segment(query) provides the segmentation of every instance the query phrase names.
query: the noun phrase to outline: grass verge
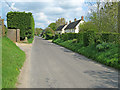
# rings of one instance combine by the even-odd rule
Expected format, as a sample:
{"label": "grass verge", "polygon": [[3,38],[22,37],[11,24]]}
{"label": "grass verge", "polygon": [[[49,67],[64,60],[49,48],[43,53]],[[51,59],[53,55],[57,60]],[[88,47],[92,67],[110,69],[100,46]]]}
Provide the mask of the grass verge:
{"label": "grass verge", "polygon": [[28,38],[28,43],[32,43],[34,39],[35,38],[30,38],[29,40]]}
{"label": "grass verge", "polygon": [[59,38],[53,41],[53,42],[57,44],[67,48],[73,51],[83,55],[98,62],[114,68],[119,69],[120,69],[120,62],[118,60],[118,46],[117,44],[109,43],[107,45],[108,48],[107,49],[99,48],[95,48],[97,47],[93,44],[86,47],[82,44],[80,43],[76,43],[72,41],[74,40],[63,41]]}
{"label": "grass verge", "polygon": [[13,88],[17,87],[15,85],[17,81],[17,78],[20,72],[21,67],[22,67],[25,60],[25,54],[20,48],[16,46],[16,44],[11,41],[11,40],[6,37],[3,37],[2,40],[2,88]]}

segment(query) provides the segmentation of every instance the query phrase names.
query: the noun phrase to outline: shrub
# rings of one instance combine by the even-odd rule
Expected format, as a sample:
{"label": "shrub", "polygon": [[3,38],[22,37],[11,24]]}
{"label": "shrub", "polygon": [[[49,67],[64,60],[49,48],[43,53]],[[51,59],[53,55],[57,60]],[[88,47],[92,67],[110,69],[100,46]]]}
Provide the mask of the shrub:
{"label": "shrub", "polygon": [[94,31],[87,31],[88,35],[87,34],[88,38],[87,36],[89,42],[89,46],[91,44],[94,44],[95,39],[94,41],[95,38]]}
{"label": "shrub", "polygon": [[83,37],[83,44],[84,46],[88,46],[89,44],[88,33],[86,32],[84,32]]}
{"label": "shrub", "polygon": [[55,34],[54,38],[52,39],[55,40],[57,39],[60,38],[60,34]]}
{"label": "shrub", "polygon": [[109,41],[109,37],[110,33],[105,33],[105,32],[101,34],[101,39],[102,37],[103,42],[108,42]]}
{"label": "shrub", "polygon": [[95,33],[95,35],[94,39],[95,45],[101,44],[102,42],[101,34],[99,33]]}
{"label": "shrub", "polygon": [[72,42],[73,43],[77,43],[77,39],[73,39]]}
{"label": "shrub", "polygon": [[54,37],[54,31],[50,28],[46,28],[44,33],[45,37],[45,39],[49,40],[47,39],[53,39]]}
{"label": "shrub", "polygon": [[51,34],[47,33],[48,34],[44,34],[46,35],[45,39],[48,40],[49,39],[53,39],[55,37]]}
{"label": "shrub", "polygon": [[120,34],[118,33],[110,33],[109,38],[109,42],[114,43],[118,43],[120,40]]}
{"label": "shrub", "polygon": [[83,33],[78,33],[77,38],[77,42],[83,44]]}
{"label": "shrub", "polygon": [[105,42],[101,43],[103,44],[98,44],[96,47],[97,50],[100,51],[104,51],[110,48],[110,44]]}

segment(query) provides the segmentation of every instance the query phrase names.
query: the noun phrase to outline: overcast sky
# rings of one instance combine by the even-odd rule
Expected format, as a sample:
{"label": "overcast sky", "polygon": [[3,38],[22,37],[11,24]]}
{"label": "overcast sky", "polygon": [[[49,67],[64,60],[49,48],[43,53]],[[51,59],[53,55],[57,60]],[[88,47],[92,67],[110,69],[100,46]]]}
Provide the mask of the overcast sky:
{"label": "overcast sky", "polygon": [[29,12],[33,13],[33,15],[35,22],[35,27],[42,28],[44,29],[45,28],[51,23],[54,22],[59,18],[65,18],[68,23],[70,19],[72,21],[75,19],[73,18],[80,19],[82,15],[83,16],[85,17],[89,11],[89,8],[87,4],[85,3],[90,0],[84,0],[86,1],[82,0],[6,0],[9,4],[11,7],[12,8],[8,7],[8,5],[4,2],[2,2],[2,6],[1,8],[1,4],[0,7],[1,9],[2,7],[2,11],[1,10],[0,13],[2,12],[2,19],[3,17],[5,20],[5,24],[7,23],[6,21],[6,16],[7,12],[12,11],[12,9],[16,11],[22,11]]}

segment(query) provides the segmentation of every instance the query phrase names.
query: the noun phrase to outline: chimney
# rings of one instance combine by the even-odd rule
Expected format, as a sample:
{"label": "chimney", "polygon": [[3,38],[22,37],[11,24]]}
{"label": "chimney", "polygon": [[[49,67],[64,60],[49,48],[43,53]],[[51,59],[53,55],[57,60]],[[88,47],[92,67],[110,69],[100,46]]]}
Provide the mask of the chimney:
{"label": "chimney", "polygon": [[68,22],[71,23],[71,20]]}
{"label": "chimney", "polygon": [[74,22],[78,20],[76,19],[75,17]]}
{"label": "chimney", "polygon": [[83,18],[85,17],[81,16],[81,20],[83,20]]}

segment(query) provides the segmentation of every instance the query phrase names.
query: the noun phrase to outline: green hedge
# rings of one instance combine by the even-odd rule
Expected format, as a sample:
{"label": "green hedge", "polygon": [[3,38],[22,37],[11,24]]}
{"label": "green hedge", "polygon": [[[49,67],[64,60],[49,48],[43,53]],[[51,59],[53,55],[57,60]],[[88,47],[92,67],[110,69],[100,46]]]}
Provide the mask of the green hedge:
{"label": "green hedge", "polygon": [[[65,41],[70,40],[77,39],[77,42],[83,44],[85,46],[92,45],[93,44],[97,45],[102,43],[103,42],[110,43],[108,42],[113,43],[118,43],[120,38],[120,34],[118,33],[107,33],[105,32],[101,33],[97,33],[93,31],[85,31],[87,32],[83,32],[76,34],[78,33],[65,33],[59,36],[61,40]],[[57,39],[59,37],[57,36],[53,37]]]}
{"label": "green hedge", "polygon": [[65,33],[60,36],[60,38],[64,41],[75,39],[77,39],[78,35],[77,33]]}
{"label": "green hedge", "polygon": [[11,12],[13,11],[7,13],[7,25],[9,29],[20,29],[20,35],[21,39],[24,39],[26,35],[28,38],[33,38],[34,36],[34,25],[35,27],[34,23],[34,19],[32,15],[32,13],[28,12],[30,13],[20,12]]}

